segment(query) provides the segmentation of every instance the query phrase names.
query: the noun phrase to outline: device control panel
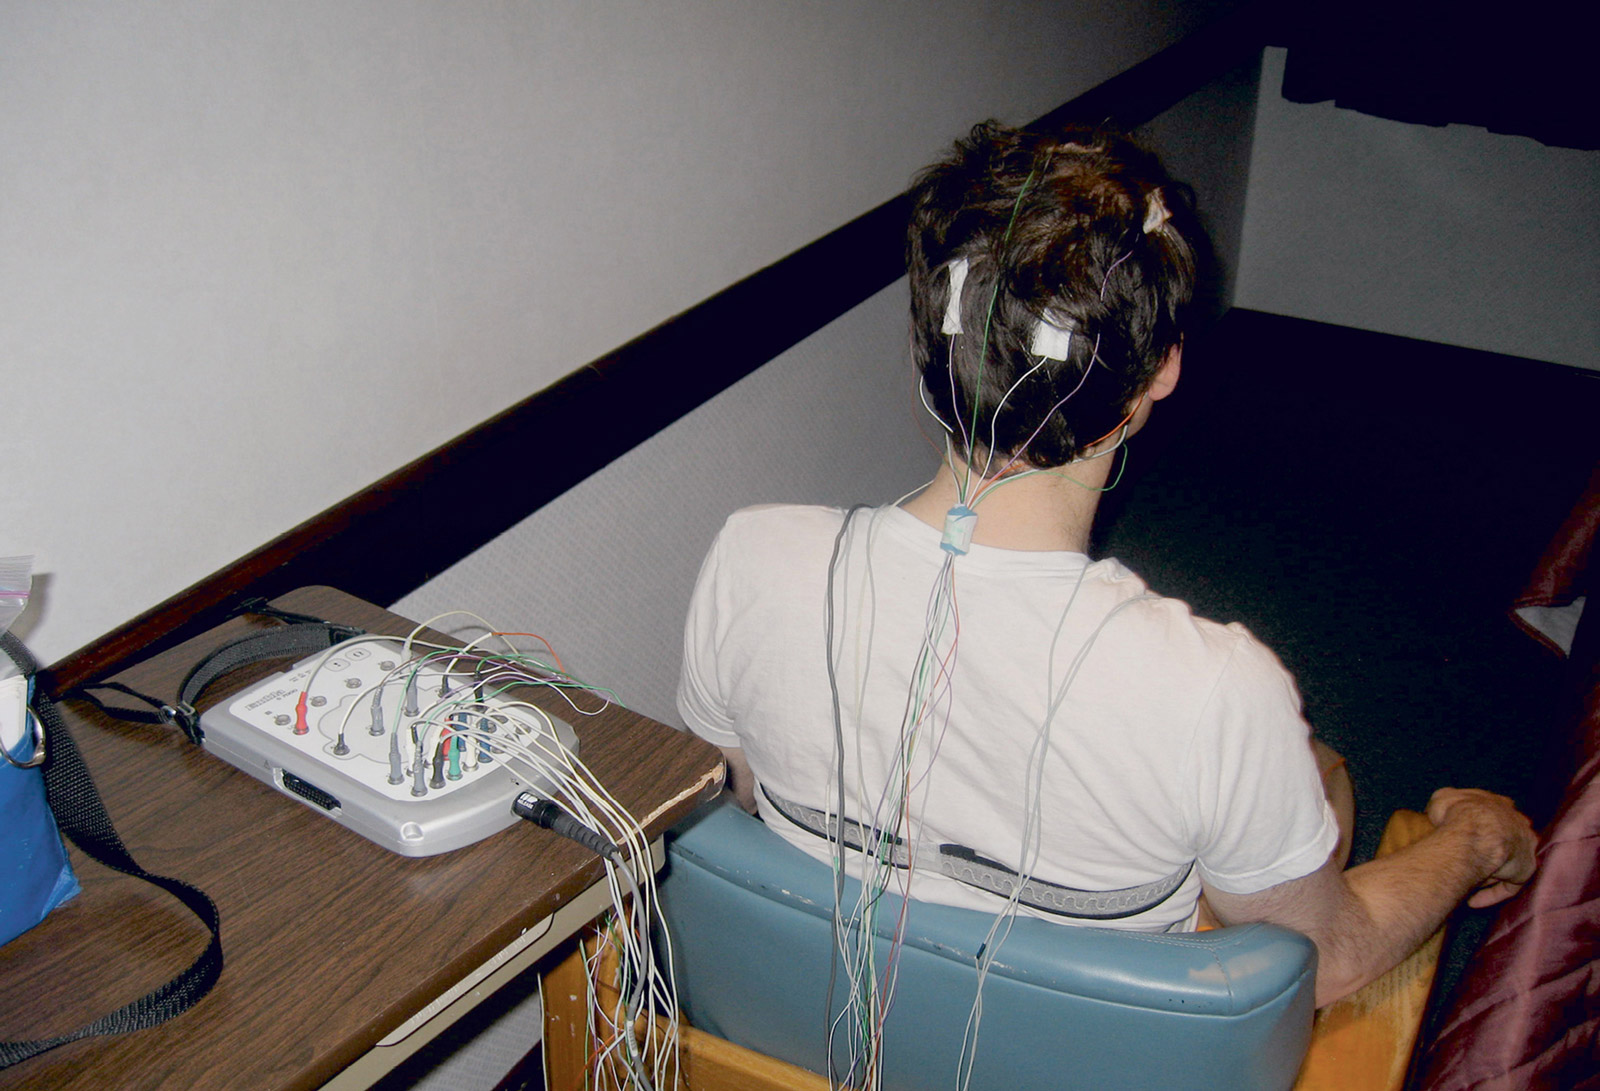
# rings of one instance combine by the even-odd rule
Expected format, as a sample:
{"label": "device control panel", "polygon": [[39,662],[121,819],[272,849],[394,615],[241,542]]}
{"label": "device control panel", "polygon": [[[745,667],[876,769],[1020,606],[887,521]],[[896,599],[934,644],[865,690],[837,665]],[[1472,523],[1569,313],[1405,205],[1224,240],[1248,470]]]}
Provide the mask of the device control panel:
{"label": "device control panel", "polygon": [[242,770],[385,848],[406,856],[429,856],[469,845],[519,821],[510,806],[520,790],[549,795],[564,763],[578,754],[578,739],[570,724],[535,707],[503,680],[486,681],[477,658],[433,652],[407,658],[401,640],[368,638],[307,659],[209,710],[202,717],[203,747]]}

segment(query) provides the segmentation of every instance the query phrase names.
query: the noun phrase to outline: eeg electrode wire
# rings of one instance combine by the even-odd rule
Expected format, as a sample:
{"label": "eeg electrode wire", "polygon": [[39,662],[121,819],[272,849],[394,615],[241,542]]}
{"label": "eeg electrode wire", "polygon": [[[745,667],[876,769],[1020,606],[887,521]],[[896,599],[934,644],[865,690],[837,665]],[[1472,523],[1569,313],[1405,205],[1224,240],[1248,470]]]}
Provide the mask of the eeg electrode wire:
{"label": "eeg electrode wire", "polygon": [[[826,811],[833,823],[836,946],[830,964],[828,993],[830,1013],[841,958],[852,989],[838,1020],[851,1023],[851,1048],[842,1078],[866,1090],[878,1087],[881,1076],[881,1022],[892,1001],[898,951],[903,942],[904,910],[909,899],[912,867],[904,868],[902,914],[890,936],[889,959],[881,969],[875,964],[876,908],[895,871],[893,851],[902,849],[907,866],[916,858],[917,821],[912,812],[912,758],[928,714],[942,704],[947,727],[959,630],[953,551],[943,559],[930,596],[923,636],[901,724],[901,739],[875,807],[867,807],[856,827],[861,840],[861,897],[849,917],[844,913],[845,836],[845,741],[836,660],[835,575],[859,505],[845,513],[829,561],[824,624],[834,731],[834,769]],[[1049,701],[1025,770],[1025,815],[1017,871],[1019,877],[978,952],[978,980],[957,1071],[958,1087],[965,1089],[971,1077],[982,1014],[982,992],[987,973],[1015,918],[1019,898],[1038,860],[1044,765],[1053,722],[1086,657],[1109,622],[1130,604],[1152,597],[1148,593],[1120,602],[1094,628],[1069,665],[1058,689],[1053,678],[1057,645],[1088,568],[1086,561],[1063,609],[1050,646]],[[1062,476],[1087,489],[1104,492],[1116,486],[1126,468],[1128,429],[1145,396],[1104,436],[1078,449],[1090,450],[1116,435],[1112,446],[1074,460],[1081,463],[1121,452],[1120,464],[1110,484],[1094,487],[1050,467],[1011,472],[1051,418],[1082,389],[1099,358],[1100,339],[1097,334],[1077,384],[1046,413],[1038,426],[993,475],[998,418],[1015,390],[1047,365],[1043,354],[1003,393],[993,413],[984,463],[973,490],[974,442],[978,433],[979,397],[973,397],[970,422],[957,415],[954,428],[931,409],[924,384],[918,383],[919,403],[946,431],[947,467],[953,474],[959,505],[972,512],[994,488],[1040,472]],[[986,310],[974,391],[981,391],[993,315],[1002,282],[997,274]],[[829,1084],[837,1087],[841,1079],[834,1048],[839,1021],[829,1020]],[[1023,181],[1001,244],[1003,250],[1037,169]],[[958,402],[955,375],[955,335],[951,333],[947,350],[952,405]],[[956,475],[948,449],[959,434],[965,472]],[[870,589],[874,516],[868,520],[865,566]],[[1116,259],[1103,277],[1100,294],[1103,299],[1112,274],[1132,254],[1131,248]],[[859,783],[856,799],[865,806],[871,794]],[[864,771],[857,730],[857,777]],[[959,313],[959,297],[948,305]],[[953,294],[961,281],[952,275]]]}
{"label": "eeg electrode wire", "polygon": [[[387,688],[403,685],[413,708],[396,699],[391,722],[374,722],[399,747],[404,716],[414,716],[403,751],[415,776],[429,760],[471,771],[483,760],[512,761],[553,786],[559,812],[615,849],[601,854],[615,919],[629,924],[610,933],[618,953],[619,1010],[596,1011],[596,991],[591,988],[591,1031],[610,1038],[610,1045],[595,1058],[598,1065],[611,1064],[621,1083],[639,1088],[672,1087],[677,1079],[677,1002],[670,969],[670,936],[661,928],[666,960],[657,960],[649,938],[651,920],[660,921],[648,840],[642,828],[579,759],[559,744],[549,715],[535,705],[506,695],[515,686],[537,685],[554,691],[579,715],[594,715],[609,705],[608,694],[522,652],[484,622],[486,633],[465,645],[446,646],[417,639],[434,617],[404,638],[366,634],[338,643],[317,658],[300,693],[299,706],[302,716],[311,688],[324,664],[343,650],[362,643],[381,643],[402,648],[401,660],[377,682],[350,696],[334,739],[336,747],[343,744],[353,710],[377,700]],[[659,1010],[666,1032],[641,1051],[631,1028],[645,1010]],[[423,705],[418,681],[424,665],[440,673],[440,686]],[[573,698],[574,689],[601,695],[600,709],[583,708]],[[507,654],[490,654],[476,646],[494,636],[507,645]]]}

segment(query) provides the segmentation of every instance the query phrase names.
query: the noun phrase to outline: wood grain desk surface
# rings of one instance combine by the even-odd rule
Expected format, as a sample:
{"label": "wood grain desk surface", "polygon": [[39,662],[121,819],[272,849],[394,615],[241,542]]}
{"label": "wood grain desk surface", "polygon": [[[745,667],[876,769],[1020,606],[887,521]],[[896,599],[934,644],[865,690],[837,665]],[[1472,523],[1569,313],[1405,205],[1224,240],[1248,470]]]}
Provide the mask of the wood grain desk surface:
{"label": "wood grain desk surface", "polygon": [[[61,707],[123,840],[144,868],[201,886],[220,907],[225,964],[219,983],[196,1007],[157,1028],[74,1042],[0,1073],[0,1088],[315,1088],[334,1076],[397,1026],[601,876],[602,867],[588,851],[524,822],[456,853],[414,860],[390,853],[191,745],[176,728],[119,723],[78,701]],[[63,1033],[141,996],[193,961],[209,937],[203,925],[176,900],[154,887],[109,871],[71,850],[83,892],[35,929],[0,949],[0,1036],[20,1040]],[[721,785],[721,756],[706,743],[620,707],[589,718],[563,714],[580,735],[580,757],[654,837]],[[266,625],[259,618],[240,618],[116,676],[152,696],[172,699],[187,669],[215,645]],[[330,588],[305,588],[277,601],[284,608],[399,635],[414,627],[403,619]],[[281,662],[225,678],[202,696],[202,710],[282,666]],[[563,715],[561,700],[547,695],[538,703]]]}

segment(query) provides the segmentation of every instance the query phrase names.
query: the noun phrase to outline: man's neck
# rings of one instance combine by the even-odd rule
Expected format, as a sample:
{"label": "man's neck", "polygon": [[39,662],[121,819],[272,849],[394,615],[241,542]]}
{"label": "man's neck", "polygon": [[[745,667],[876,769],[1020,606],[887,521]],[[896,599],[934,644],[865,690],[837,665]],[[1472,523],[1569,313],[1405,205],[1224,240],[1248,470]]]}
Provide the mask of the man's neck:
{"label": "man's neck", "polygon": [[926,524],[943,531],[948,511],[960,502],[959,482],[967,480],[965,495],[978,516],[972,540],[977,544],[1013,550],[1087,552],[1089,537],[1102,492],[1118,455],[1114,454],[1026,476],[1013,475],[993,481],[981,480],[978,466],[970,471],[958,457],[942,463],[936,479],[903,507]]}

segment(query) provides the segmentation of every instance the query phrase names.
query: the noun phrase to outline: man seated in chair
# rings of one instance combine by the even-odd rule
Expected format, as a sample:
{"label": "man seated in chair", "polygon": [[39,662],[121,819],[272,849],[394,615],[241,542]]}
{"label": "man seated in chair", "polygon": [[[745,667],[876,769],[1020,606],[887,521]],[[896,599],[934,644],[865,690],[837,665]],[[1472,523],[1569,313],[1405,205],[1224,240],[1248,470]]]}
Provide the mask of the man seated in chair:
{"label": "man seated in chair", "polygon": [[1242,627],[1196,618],[1185,603],[1156,595],[1115,559],[1085,556],[1099,499],[1117,480],[1122,447],[1177,384],[1199,235],[1182,193],[1151,155],[1118,134],[1085,131],[1052,135],[982,125],[916,181],[908,250],[914,361],[945,452],[935,478],[903,503],[876,508],[756,507],[731,516],[703,564],[688,620],[679,707],[691,729],[724,749],[736,798],[803,851],[920,899],[1097,925],[1160,931],[1267,920],[1305,933],[1319,948],[1319,1007],[1379,976],[1417,947],[1464,897],[1482,907],[1509,896],[1532,875],[1535,838],[1509,799],[1478,790],[1440,789],[1427,808],[1438,829],[1407,850],[1345,871],[1352,809],[1349,782],[1335,754],[1311,742],[1294,683],[1276,657]]}

